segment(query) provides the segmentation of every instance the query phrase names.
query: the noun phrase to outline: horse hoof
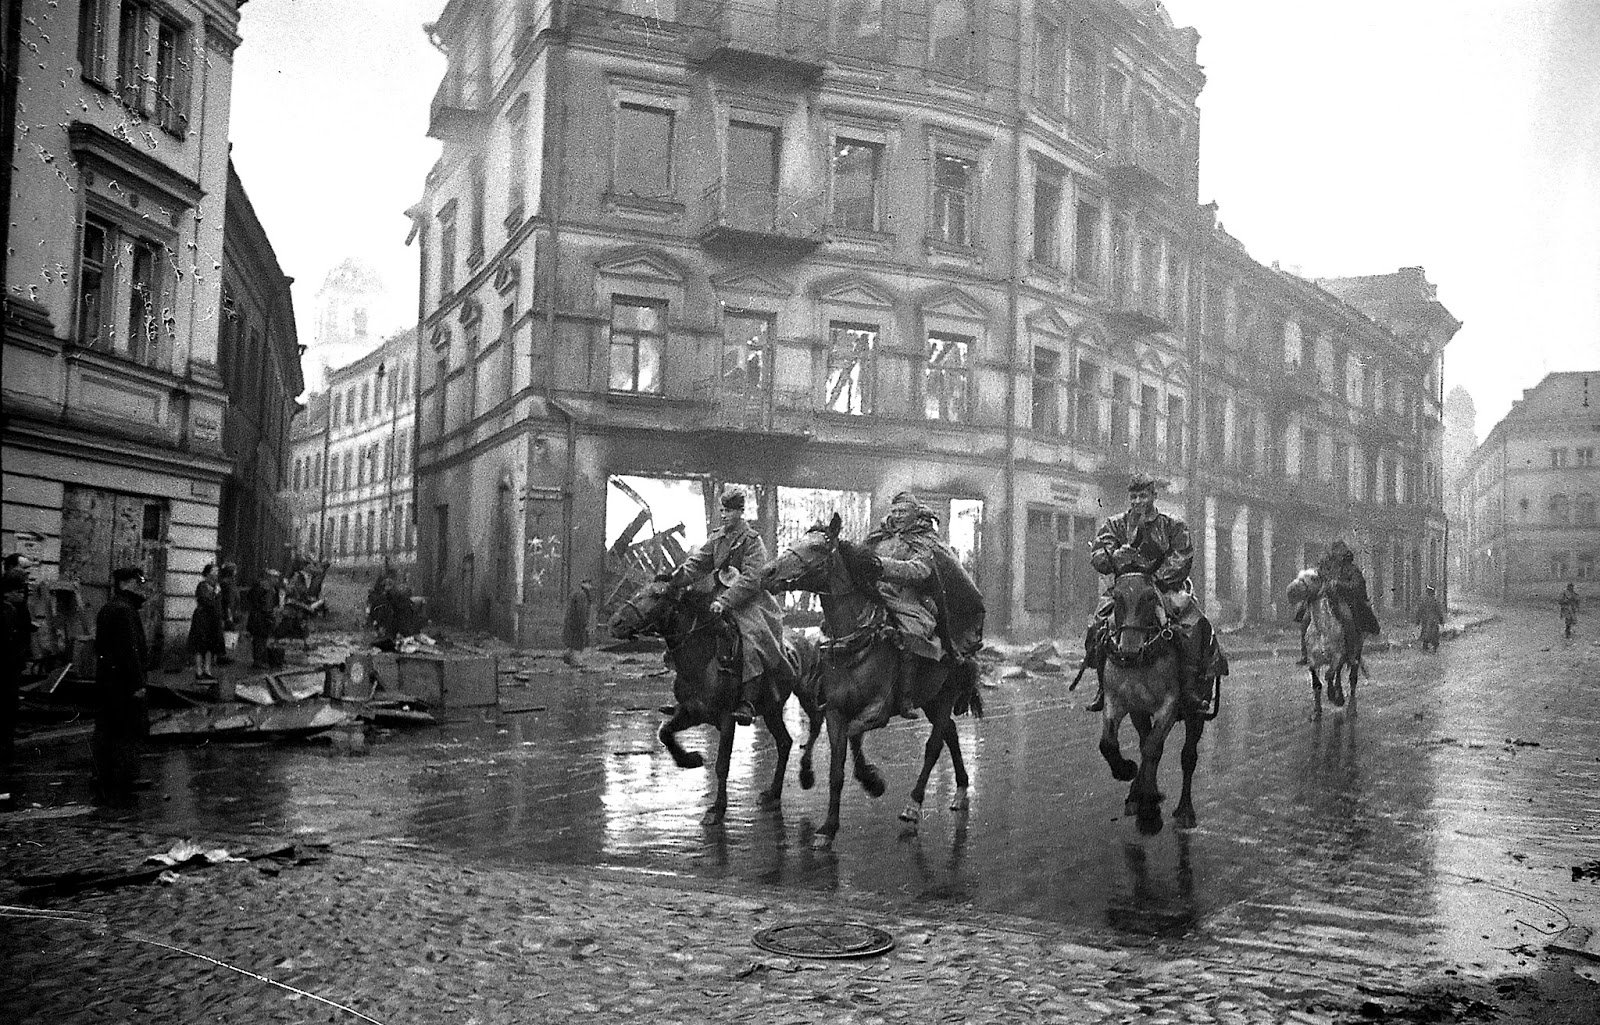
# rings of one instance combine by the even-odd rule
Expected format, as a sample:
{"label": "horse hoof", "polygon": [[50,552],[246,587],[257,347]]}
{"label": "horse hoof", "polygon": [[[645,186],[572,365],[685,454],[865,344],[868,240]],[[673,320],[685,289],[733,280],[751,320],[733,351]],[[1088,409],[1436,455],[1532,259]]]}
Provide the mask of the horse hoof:
{"label": "horse hoof", "polygon": [[1137,774],[1137,767],[1134,763],[1128,762],[1123,763],[1112,767],[1112,773],[1115,780],[1125,782],[1133,780]]}
{"label": "horse hoof", "polygon": [[810,766],[805,766],[801,768],[799,775],[799,781],[802,789],[807,790],[812,789],[815,784],[815,777],[814,772]]}
{"label": "horse hoof", "polygon": [[919,823],[921,819],[921,806],[914,802],[907,804],[900,814],[899,819],[904,822],[914,824]]}
{"label": "horse hoof", "polygon": [[811,848],[815,850],[827,850],[831,849],[833,842],[833,838],[832,834],[818,833],[813,836],[811,843]]}
{"label": "horse hoof", "polygon": [[1197,820],[1195,815],[1192,810],[1184,811],[1180,810],[1174,812],[1173,819],[1173,823],[1175,828],[1186,830],[1192,830],[1196,828]]}
{"label": "horse hoof", "polygon": [[758,799],[761,804],[769,804],[778,803],[781,799],[781,791],[768,789],[761,792]]}
{"label": "horse hoof", "polygon": [[1137,816],[1136,821],[1138,832],[1144,836],[1156,836],[1162,831],[1164,823],[1161,815],[1157,812],[1153,814],[1141,814]]}
{"label": "horse hoof", "polygon": [[881,776],[875,773],[862,780],[863,787],[871,798],[880,798],[886,791],[886,784]]}
{"label": "horse hoof", "polygon": [[950,811],[965,811],[969,809],[970,804],[968,790],[964,788],[958,788],[950,806]]}
{"label": "horse hoof", "polygon": [[703,767],[705,763],[704,756],[696,752],[689,752],[675,759],[678,766],[684,769],[697,769]]}

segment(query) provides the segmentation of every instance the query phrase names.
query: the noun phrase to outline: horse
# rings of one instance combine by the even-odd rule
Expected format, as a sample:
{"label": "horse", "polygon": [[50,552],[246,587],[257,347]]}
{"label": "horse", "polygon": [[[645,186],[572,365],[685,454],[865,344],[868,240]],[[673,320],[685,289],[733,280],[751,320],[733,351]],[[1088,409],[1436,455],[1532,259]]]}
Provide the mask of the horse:
{"label": "horse", "polygon": [[[676,734],[702,724],[714,726],[719,732],[716,798],[702,819],[705,826],[723,823],[727,806],[727,785],[735,728],[733,713],[740,701],[741,681],[721,671],[718,649],[723,635],[731,626],[710,612],[711,595],[685,586],[655,581],[621,603],[608,624],[611,635],[622,640],[644,633],[658,633],[667,642],[667,661],[675,671],[673,715],[659,727],[658,737],[680,768],[693,769],[704,766],[704,755],[683,749]],[[783,710],[792,689],[809,719],[809,736],[803,747],[799,778],[803,789],[813,786],[812,749],[821,731],[822,716],[817,693],[818,645],[813,639],[789,634],[785,640],[796,656],[796,684],[770,670],[765,675],[768,685],[754,706],[773,738],[779,756],[771,783],[759,796],[763,804],[780,801],[792,740],[783,718]]]}
{"label": "horse", "polygon": [[[846,751],[852,756],[855,777],[871,797],[880,797],[887,789],[881,771],[864,756],[863,734],[886,725],[895,710],[895,684],[903,656],[873,578],[876,561],[869,549],[840,538],[842,519],[836,512],[827,524],[815,524],[760,571],[763,584],[769,591],[804,590],[819,594],[824,616],[820,687],[830,743],[829,805],[826,820],[814,833],[812,847],[828,849],[838,833]],[[975,664],[953,666],[920,657],[909,680],[911,703],[925,713],[930,724],[922,769],[900,818],[913,832],[919,827],[928,780],[943,750],[948,749],[957,784],[951,811],[967,810],[969,781],[953,716],[969,711],[981,718],[982,705]]]}
{"label": "horse", "polygon": [[1290,600],[1306,602],[1308,621],[1306,636],[1307,657],[1314,700],[1313,721],[1322,717],[1322,690],[1326,681],[1329,702],[1337,709],[1346,706],[1343,678],[1345,670],[1349,670],[1349,700],[1353,706],[1361,666],[1365,635],[1347,615],[1341,615],[1333,596],[1315,569],[1309,569],[1302,572],[1289,587]]}
{"label": "horse", "polygon": [[[1184,722],[1185,738],[1181,753],[1182,793],[1172,815],[1175,826],[1192,830],[1197,822],[1192,800],[1192,781],[1207,717],[1184,712],[1177,646],[1181,642],[1159,616],[1161,598],[1149,575],[1135,572],[1118,575],[1111,589],[1112,611],[1105,662],[1100,671],[1106,699],[1099,748],[1116,781],[1131,781],[1123,813],[1134,817],[1142,835],[1156,835],[1163,827],[1157,777],[1167,737],[1178,720]],[[1119,731],[1123,717],[1130,717],[1140,740],[1140,760],[1137,765],[1121,754]]]}

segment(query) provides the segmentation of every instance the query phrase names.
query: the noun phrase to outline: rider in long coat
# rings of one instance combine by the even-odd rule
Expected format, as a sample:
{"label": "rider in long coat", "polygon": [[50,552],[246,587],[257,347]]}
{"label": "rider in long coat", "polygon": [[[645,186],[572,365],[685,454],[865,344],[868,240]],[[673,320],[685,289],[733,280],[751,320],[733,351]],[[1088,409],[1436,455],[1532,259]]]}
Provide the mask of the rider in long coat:
{"label": "rider in long coat", "polygon": [[753,722],[754,705],[762,693],[761,677],[769,670],[792,676],[795,672],[784,651],[781,612],[774,597],[761,586],[757,574],[769,561],[763,538],[744,520],[745,496],[739,491],[730,491],[721,498],[721,527],[683,563],[664,578],[674,584],[692,584],[709,579],[714,597],[710,607],[714,615],[727,614],[740,634],[740,658],[736,668],[742,688],[741,701],[734,711],[735,721],[744,726]]}
{"label": "rider in long coat", "polygon": [[1334,598],[1347,610],[1353,623],[1363,632],[1376,635],[1382,630],[1371,605],[1365,578],[1355,563],[1353,553],[1342,540],[1335,540],[1330,546],[1328,554],[1318,563],[1318,575],[1325,585],[1330,588]]}
{"label": "rider in long coat", "polygon": [[[1187,585],[1194,554],[1188,528],[1183,521],[1155,509],[1157,484],[1148,477],[1136,475],[1128,483],[1129,511],[1106,519],[1091,547],[1091,564],[1100,574],[1114,576],[1131,571],[1149,574],[1160,596],[1169,623],[1175,627],[1180,640],[1176,650],[1183,679],[1186,710],[1205,712],[1210,700],[1210,678],[1227,674],[1226,660],[1212,638],[1204,616]],[[1109,594],[1097,610],[1086,639],[1086,657],[1096,661],[1095,638],[1110,620],[1112,610]],[[1088,707],[1092,712],[1104,709],[1103,689]]]}

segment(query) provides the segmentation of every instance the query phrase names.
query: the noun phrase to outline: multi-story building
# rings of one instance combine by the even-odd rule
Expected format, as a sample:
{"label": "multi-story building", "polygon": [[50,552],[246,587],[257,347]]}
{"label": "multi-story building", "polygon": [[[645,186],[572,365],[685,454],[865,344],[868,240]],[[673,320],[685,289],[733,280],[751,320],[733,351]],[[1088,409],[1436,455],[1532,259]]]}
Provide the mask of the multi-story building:
{"label": "multi-story building", "polygon": [[282,272],[269,240],[230,161],[222,268],[222,313],[219,369],[229,401],[223,418],[222,446],[233,469],[222,485],[217,547],[224,561],[234,561],[248,578],[265,566],[282,567],[292,545],[292,520],[281,493],[287,484],[293,422],[301,410],[295,399],[304,389],[291,289],[293,279]]}
{"label": "multi-story building", "polygon": [[1470,456],[1462,476],[1462,503],[1468,515],[1464,547],[1468,562],[1466,587],[1476,594],[1498,600],[1553,599],[1571,581],[1591,597],[1600,578],[1600,513],[1596,513],[1600,492],[1600,372],[1551,373],[1519,399]]}
{"label": "multi-story building", "polygon": [[[1366,525],[1395,592],[1403,603],[1428,533],[1423,449],[1438,442],[1413,406],[1438,390],[1436,359],[1373,319],[1432,302],[1418,271],[1348,284],[1311,282],[1259,266],[1198,205],[1197,33],[1174,27],[1158,4],[1128,0],[884,3],[677,0],[640,15],[628,4],[452,0],[430,32],[450,61],[429,116],[444,151],[412,213],[423,252],[418,440],[419,563],[436,611],[531,643],[554,636],[569,585],[605,570],[610,494],[643,480],[690,480],[707,499],[726,483],[748,486],[770,547],[807,525],[803,513],[837,507],[858,531],[903,487],[931,502],[990,600],[992,626],[1018,634],[1077,629],[1102,585],[1087,563],[1086,544],[1136,467],[1170,479],[1164,503],[1187,516],[1201,545],[1195,580],[1221,618],[1267,614],[1309,550]],[[1292,393],[1266,367],[1306,367]],[[1389,288],[1394,308],[1368,314],[1360,303]],[[1336,479],[1356,482],[1350,504],[1335,508]],[[1353,366],[1366,389],[1353,402],[1345,385]]]}
{"label": "multi-story building", "polygon": [[303,357],[309,386],[314,392],[326,389],[328,368],[345,366],[371,351],[387,326],[381,322],[385,310],[392,305],[385,283],[374,270],[356,259],[347,258],[329,272],[313,298],[314,335]]}
{"label": "multi-story building", "polygon": [[1469,458],[1478,445],[1476,429],[1476,410],[1474,400],[1466,389],[1458,385],[1452,388],[1446,396],[1444,414],[1443,460],[1446,513],[1448,528],[1448,571],[1445,583],[1463,583],[1467,580],[1469,561],[1466,545],[1468,516],[1468,489],[1464,487],[1465,472]]}
{"label": "multi-story building", "polygon": [[223,447],[226,390],[219,372],[219,330],[228,170],[229,99],[238,14],[236,0],[21,0],[11,51],[27,57],[8,66],[6,123],[17,128],[16,153],[8,153],[8,244],[5,258],[3,411],[4,529],[7,550],[25,534],[45,576],[75,583],[90,615],[106,596],[111,569],[120,564],[142,563],[153,586],[144,612],[154,645],[183,636],[200,570],[216,557],[219,503],[232,468]]}
{"label": "multi-story building", "polygon": [[288,501],[296,510],[295,539],[300,551],[330,560],[336,568],[408,567],[414,560],[416,540],[413,493],[415,330],[399,333],[352,363],[328,370],[328,391],[312,400],[321,415],[310,417],[305,430],[295,434],[288,477]]}

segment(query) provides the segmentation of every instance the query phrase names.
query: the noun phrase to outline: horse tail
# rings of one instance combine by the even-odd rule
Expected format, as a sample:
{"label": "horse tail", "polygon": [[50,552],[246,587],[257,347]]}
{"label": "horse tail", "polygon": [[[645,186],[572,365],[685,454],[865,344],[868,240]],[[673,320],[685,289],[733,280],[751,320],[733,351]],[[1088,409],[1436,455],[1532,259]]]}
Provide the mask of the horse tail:
{"label": "horse tail", "polygon": [[980,665],[976,659],[966,659],[952,669],[951,682],[957,692],[951,713],[958,715],[969,712],[977,718],[981,719],[984,713],[979,681],[981,673]]}

